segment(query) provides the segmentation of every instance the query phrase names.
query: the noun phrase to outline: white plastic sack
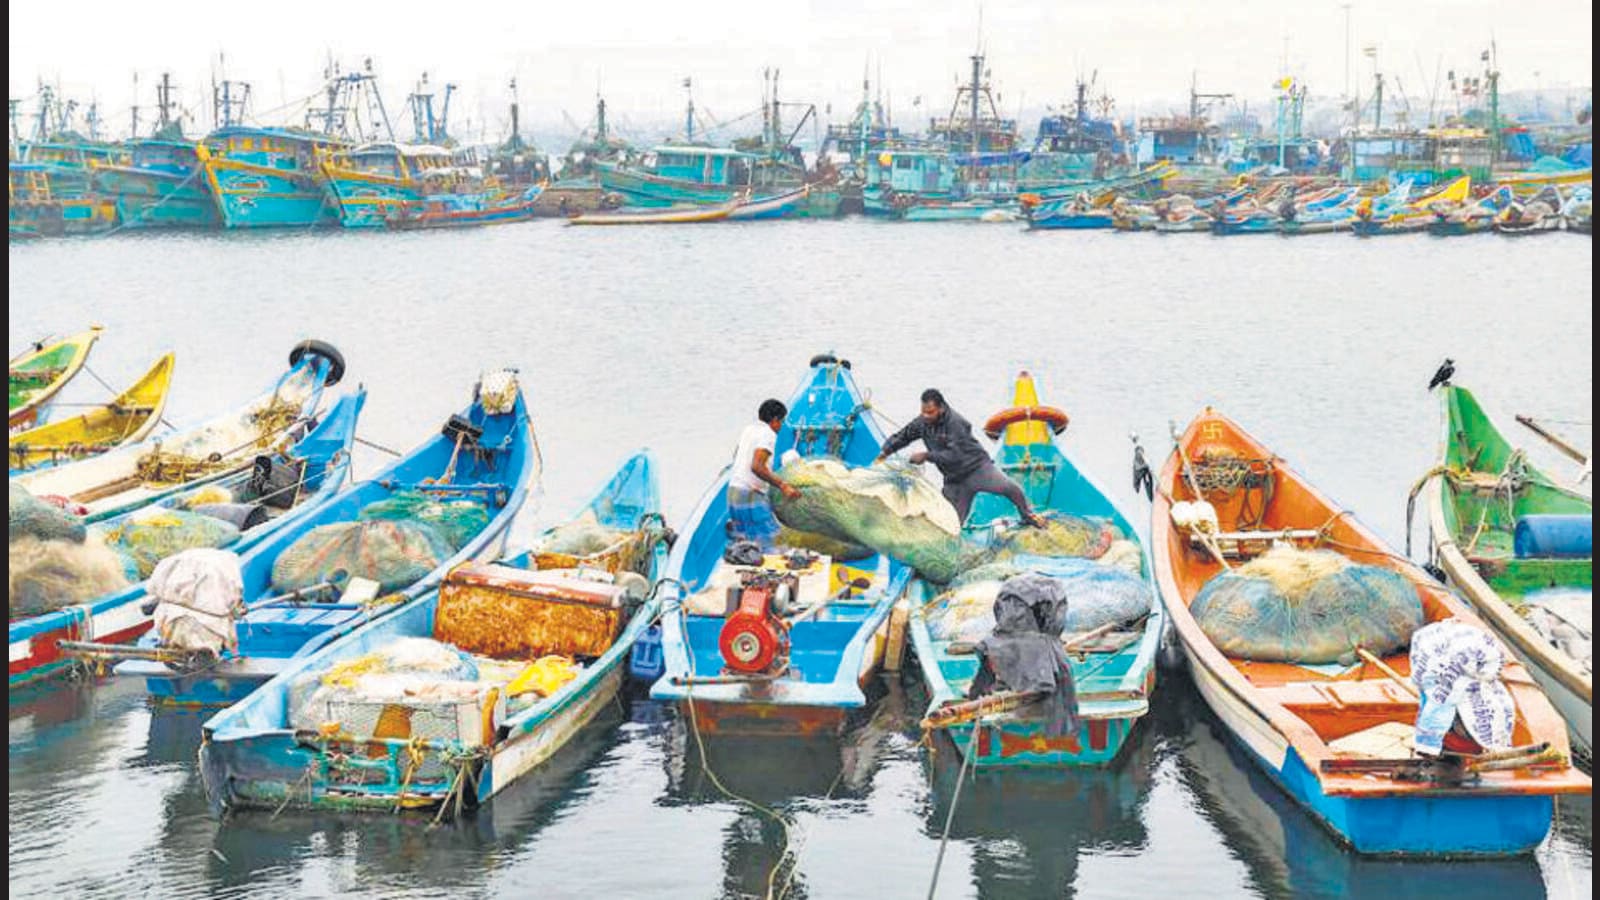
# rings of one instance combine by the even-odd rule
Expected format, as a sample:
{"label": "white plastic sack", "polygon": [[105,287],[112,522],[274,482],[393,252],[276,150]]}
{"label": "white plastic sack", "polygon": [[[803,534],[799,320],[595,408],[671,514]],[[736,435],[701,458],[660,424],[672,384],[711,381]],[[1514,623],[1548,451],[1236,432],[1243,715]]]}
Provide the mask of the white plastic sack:
{"label": "white plastic sack", "polygon": [[208,548],[193,548],[159,561],[147,582],[147,594],[158,602],[154,614],[154,626],[164,646],[179,650],[219,652],[238,647],[234,621],[243,611],[240,556],[232,552]]}

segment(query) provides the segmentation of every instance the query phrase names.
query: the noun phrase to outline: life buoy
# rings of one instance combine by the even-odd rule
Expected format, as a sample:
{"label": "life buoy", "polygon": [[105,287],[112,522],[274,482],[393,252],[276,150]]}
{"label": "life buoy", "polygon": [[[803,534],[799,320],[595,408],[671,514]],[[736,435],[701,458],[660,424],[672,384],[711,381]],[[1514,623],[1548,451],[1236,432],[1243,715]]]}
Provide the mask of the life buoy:
{"label": "life buoy", "polygon": [[1047,424],[1056,435],[1062,433],[1067,426],[1070,417],[1062,410],[1052,406],[1036,406],[1014,407],[1003,410],[993,415],[985,422],[984,433],[992,439],[997,439],[1008,426],[1022,422],[1035,421]]}

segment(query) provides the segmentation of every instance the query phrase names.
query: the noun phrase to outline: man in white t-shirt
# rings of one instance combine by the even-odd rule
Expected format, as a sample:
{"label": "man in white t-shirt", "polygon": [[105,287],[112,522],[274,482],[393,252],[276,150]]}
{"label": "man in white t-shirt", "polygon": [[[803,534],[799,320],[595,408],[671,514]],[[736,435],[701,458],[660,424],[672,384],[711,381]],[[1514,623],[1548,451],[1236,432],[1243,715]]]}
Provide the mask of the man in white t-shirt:
{"label": "man in white t-shirt", "polygon": [[775,549],[779,525],[774,515],[767,490],[769,485],[778,488],[787,499],[800,497],[800,491],[777,476],[771,469],[777,435],[787,414],[787,406],[775,399],[768,399],[759,406],[757,422],[747,425],[740,435],[729,480],[727,499],[729,509],[728,534],[730,541],[748,540],[757,543],[767,552]]}

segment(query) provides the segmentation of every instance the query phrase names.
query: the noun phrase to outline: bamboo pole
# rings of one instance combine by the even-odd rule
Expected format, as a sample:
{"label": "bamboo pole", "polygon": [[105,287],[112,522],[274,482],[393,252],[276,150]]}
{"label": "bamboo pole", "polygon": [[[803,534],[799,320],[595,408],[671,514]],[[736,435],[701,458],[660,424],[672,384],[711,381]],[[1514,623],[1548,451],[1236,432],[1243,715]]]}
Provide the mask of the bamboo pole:
{"label": "bamboo pole", "polygon": [[1356,647],[1355,652],[1361,659],[1375,667],[1404,690],[1414,699],[1420,700],[1420,694],[1416,687],[1408,680],[1374,654],[1362,647]]}

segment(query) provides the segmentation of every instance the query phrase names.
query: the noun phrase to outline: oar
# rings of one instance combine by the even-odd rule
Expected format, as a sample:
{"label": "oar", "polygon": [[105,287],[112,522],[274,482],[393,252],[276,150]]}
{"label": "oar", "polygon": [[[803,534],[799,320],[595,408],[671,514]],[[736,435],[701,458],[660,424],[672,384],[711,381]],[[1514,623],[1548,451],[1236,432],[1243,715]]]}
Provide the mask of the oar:
{"label": "oar", "polygon": [[1545,429],[1529,416],[1518,414],[1514,418],[1520,423],[1555,447],[1568,457],[1581,464],[1588,464],[1591,457],[1558,436]]}

